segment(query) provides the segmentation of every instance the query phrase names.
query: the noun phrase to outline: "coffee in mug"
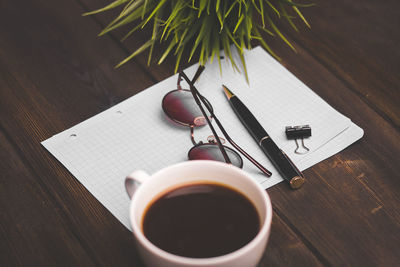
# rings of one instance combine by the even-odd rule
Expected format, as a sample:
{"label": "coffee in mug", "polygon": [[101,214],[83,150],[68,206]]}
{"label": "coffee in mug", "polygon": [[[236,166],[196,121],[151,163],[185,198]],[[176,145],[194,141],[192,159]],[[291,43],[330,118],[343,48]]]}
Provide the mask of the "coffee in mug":
{"label": "coffee in mug", "polygon": [[257,234],[260,228],[260,218],[254,205],[246,196],[234,189],[222,184],[206,182],[208,183],[192,183],[178,186],[164,193],[150,203],[145,213],[142,225],[143,232],[146,238],[155,245],[165,251],[179,256],[197,258],[206,258],[219,256],[233,252],[250,242]]}

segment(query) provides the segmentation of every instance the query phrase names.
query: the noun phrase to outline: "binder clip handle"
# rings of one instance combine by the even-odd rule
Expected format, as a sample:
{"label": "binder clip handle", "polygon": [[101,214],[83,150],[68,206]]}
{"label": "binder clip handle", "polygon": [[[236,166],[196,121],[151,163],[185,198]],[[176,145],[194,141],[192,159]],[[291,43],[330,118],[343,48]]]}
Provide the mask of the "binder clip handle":
{"label": "binder clip handle", "polygon": [[[297,154],[305,154],[309,152],[310,150],[309,148],[305,146],[304,142],[304,138],[310,137],[311,135],[311,127],[308,125],[301,125],[297,126],[286,126],[286,130],[285,131],[287,138],[288,139],[294,139],[296,144],[296,148],[294,152]],[[298,139],[301,139],[301,147],[299,146]]]}

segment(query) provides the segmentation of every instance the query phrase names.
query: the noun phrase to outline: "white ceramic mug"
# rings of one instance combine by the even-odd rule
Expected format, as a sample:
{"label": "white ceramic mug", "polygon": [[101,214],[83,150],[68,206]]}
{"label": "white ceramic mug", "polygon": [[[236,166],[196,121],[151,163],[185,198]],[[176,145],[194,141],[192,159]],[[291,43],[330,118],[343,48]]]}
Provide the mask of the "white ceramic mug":
{"label": "white ceramic mug", "polygon": [[[179,266],[183,267],[196,266],[209,266],[228,267],[236,266],[241,267],[256,266],[263,254],[269,237],[273,212],[269,196],[263,188],[244,171],[234,166],[219,162],[204,160],[189,161],[173,165],[163,169],[150,176],[142,171],[135,171],[126,178],[125,183],[126,190],[131,198],[130,213],[130,219],[133,232],[137,240],[138,249],[145,263],[149,266]],[[155,246],[147,239],[143,233],[141,225],[145,211],[149,204],[163,193],[182,184],[192,183],[193,182],[214,182],[228,186],[237,190],[247,197],[255,206],[260,218],[260,230],[254,239],[236,251],[220,256],[208,258],[193,258],[178,256],[167,252]]]}

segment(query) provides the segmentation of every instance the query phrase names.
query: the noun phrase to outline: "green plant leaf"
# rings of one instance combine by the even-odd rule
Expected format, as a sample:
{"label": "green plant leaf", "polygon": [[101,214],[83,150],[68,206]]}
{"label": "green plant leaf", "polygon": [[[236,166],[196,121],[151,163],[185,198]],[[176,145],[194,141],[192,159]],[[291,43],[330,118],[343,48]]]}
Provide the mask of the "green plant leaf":
{"label": "green plant leaf", "polygon": [[219,14],[219,11],[218,13],[220,5],[220,0],[217,0],[216,3],[216,13]]}
{"label": "green plant leaf", "polygon": [[233,32],[234,34],[236,32],[239,26],[243,20],[244,19],[244,15],[242,14],[239,19],[237,23]]}
{"label": "green plant leaf", "polygon": [[143,21],[145,15],[148,2],[148,0],[145,0],[143,6],[142,16],[141,17]]}
{"label": "green plant leaf", "polygon": [[296,6],[292,6],[292,7],[297,13],[304,22],[310,29],[311,27],[302,14],[298,9]]}
{"label": "green plant leaf", "polygon": [[239,51],[238,49],[238,52],[241,62],[242,63],[245,74],[246,82],[249,83],[247,68],[244,57],[243,52],[244,51]]}
{"label": "green plant leaf", "polygon": [[120,18],[124,17],[129,14],[141,5],[143,4],[143,0],[131,0],[125,7],[121,12],[117,18],[117,19]]}
{"label": "green plant leaf", "polygon": [[134,57],[141,53],[145,50],[151,45],[153,41],[151,40],[149,40],[145,43],[139,48],[129,56],[122,61],[114,67],[117,68],[118,68]]}
{"label": "green plant leaf", "polygon": [[177,43],[176,39],[174,38],[173,37],[169,45],[166,50],[165,50],[163,54],[158,62],[158,64],[161,64],[165,59],[168,55],[172,49]]}
{"label": "green plant leaf", "polygon": [[[231,53],[229,39],[230,39],[226,31],[224,31],[223,37],[222,42],[223,40],[223,45],[225,53],[225,56],[228,56],[228,59],[230,59],[232,66],[237,70],[239,70],[235,62],[234,61]],[[238,47],[239,49],[241,48],[239,47]]]}
{"label": "green plant leaf", "polygon": [[125,35],[123,36],[125,37],[121,38],[121,41],[125,41],[129,36],[137,30],[141,28],[142,27],[144,22],[142,22],[139,24],[131,30]]}
{"label": "green plant leaf", "polygon": [[255,33],[255,36],[259,37],[259,40],[262,46],[275,58],[279,61],[282,59],[277,55],[276,54],[268,45],[264,40],[259,32],[257,28],[253,28]]}
{"label": "green plant leaf", "polygon": [[82,16],[86,16],[95,14],[110,10],[121,5],[125,3],[130,0],[117,0],[104,7],[90,12],[83,13]]}
{"label": "green plant leaf", "polygon": [[293,24],[292,18],[293,17],[289,16],[284,6],[280,3],[280,8],[283,15],[287,20],[294,30],[298,32],[298,30],[294,23]]}
{"label": "green plant leaf", "polygon": [[230,13],[237,3],[236,1],[232,6],[231,4],[231,6],[225,14],[224,16],[225,18],[229,16]]}
{"label": "green plant leaf", "polygon": [[148,17],[145,22],[143,26],[144,27],[148,22],[157,12],[161,7],[165,4],[166,0],[161,0],[158,4],[153,10],[152,12]]}
{"label": "green plant leaf", "polygon": [[115,20],[106,27],[99,35],[100,36],[101,36],[117,28],[127,24],[134,21],[139,18],[140,18],[141,8],[138,8],[129,15],[122,19],[118,22]]}
{"label": "green plant leaf", "polygon": [[[266,28],[261,26],[258,26],[258,28],[259,28],[265,32],[272,36],[275,36],[275,34]],[[263,39],[262,38],[261,35],[259,38]]]}
{"label": "green plant leaf", "polygon": [[271,1],[266,0],[265,1],[271,8],[278,16],[279,17],[280,17],[280,13],[279,12],[270,2]]}
{"label": "green plant leaf", "polygon": [[269,23],[277,35],[294,51],[297,52],[295,48],[292,45],[280,31],[273,22],[269,16],[267,16],[267,19]]}
{"label": "green plant leaf", "polygon": [[157,14],[156,13],[156,18],[154,19],[152,35],[151,40],[153,41],[151,44],[149,53],[148,58],[147,65],[149,66],[151,61],[152,55],[154,49],[154,45],[156,42],[158,34],[159,22],[159,17],[161,17],[162,11],[163,10],[159,10]]}
{"label": "green plant leaf", "polygon": [[174,73],[177,73],[177,69],[178,70],[182,55],[182,54],[184,50],[183,48],[181,49],[180,49],[177,55],[176,63],[175,66]]}
{"label": "green plant leaf", "polygon": [[[170,14],[170,15],[167,20],[164,26],[164,30],[161,37],[159,38],[163,39],[164,35],[166,32],[171,23],[178,21],[180,21],[181,16],[178,15],[178,14],[183,8],[185,4],[185,3],[181,1],[176,4]],[[174,26],[177,27],[178,25]]]}
{"label": "green plant leaf", "polygon": [[262,26],[265,27],[264,10],[264,6],[262,2],[262,0],[259,0],[260,5],[260,9],[261,13],[260,14],[261,16]]}
{"label": "green plant leaf", "polygon": [[200,18],[201,15],[203,10],[204,10],[207,4],[207,0],[202,0],[198,1],[200,2],[198,14],[198,18]]}
{"label": "green plant leaf", "polygon": [[[212,49],[210,62],[212,63],[215,55],[219,58],[220,45],[220,41],[219,38],[212,38]],[[213,34],[211,35],[215,36],[219,34],[218,33],[214,27],[213,30]],[[220,66],[220,59],[218,59],[219,63]]]}
{"label": "green plant leaf", "polygon": [[180,45],[184,45],[196,34],[198,29],[199,29],[202,24],[203,23],[199,20],[195,20],[195,23],[193,24],[189,24],[191,25],[186,28],[189,28],[190,26],[191,31],[189,32],[188,30],[188,33],[184,38]]}
{"label": "green plant leaf", "polygon": [[228,36],[231,41],[232,39],[232,41],[236,46],[237,47],[240,49],[240,46],[239,45],[230,31],[226,28],[225,27],[225,31]]}
{"label": "green plant leaf", "polygon": [[207,30],[208,30],[209,20],[209,18],[207,17],[205,17],[203,23],[201,25],[200,30],[196,39],[193,47],[190,54],[188,62],[189,60],[189,63],[195,51]]}
{"label": "green plant leaf", "polygon": [[290,6],[305,7],[310,7],[316,5],[312,3],[310,4],[305,4],[295,3],[291,0],[278,0],[282,2],[283,2],[288,5]]}

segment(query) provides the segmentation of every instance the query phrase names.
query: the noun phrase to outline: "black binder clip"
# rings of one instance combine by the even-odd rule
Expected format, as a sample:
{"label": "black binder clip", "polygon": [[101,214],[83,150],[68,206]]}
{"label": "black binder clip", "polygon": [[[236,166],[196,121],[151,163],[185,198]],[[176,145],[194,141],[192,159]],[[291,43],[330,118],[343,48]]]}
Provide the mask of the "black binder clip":
{"label": "black binder clip", "polygon": [[[306,154],[310,149],[305,146],[304,143],[304,138],[310,137],[311,135],[311,127],[308,125],[303,125],[299,126],[286,126],[285,134],[286,132],[287,139],[294,139],[296,143],[296,148],[294,152],[297,154]],[[301,139],[302,148],[301,149],[298,143],[298,139]]]}

